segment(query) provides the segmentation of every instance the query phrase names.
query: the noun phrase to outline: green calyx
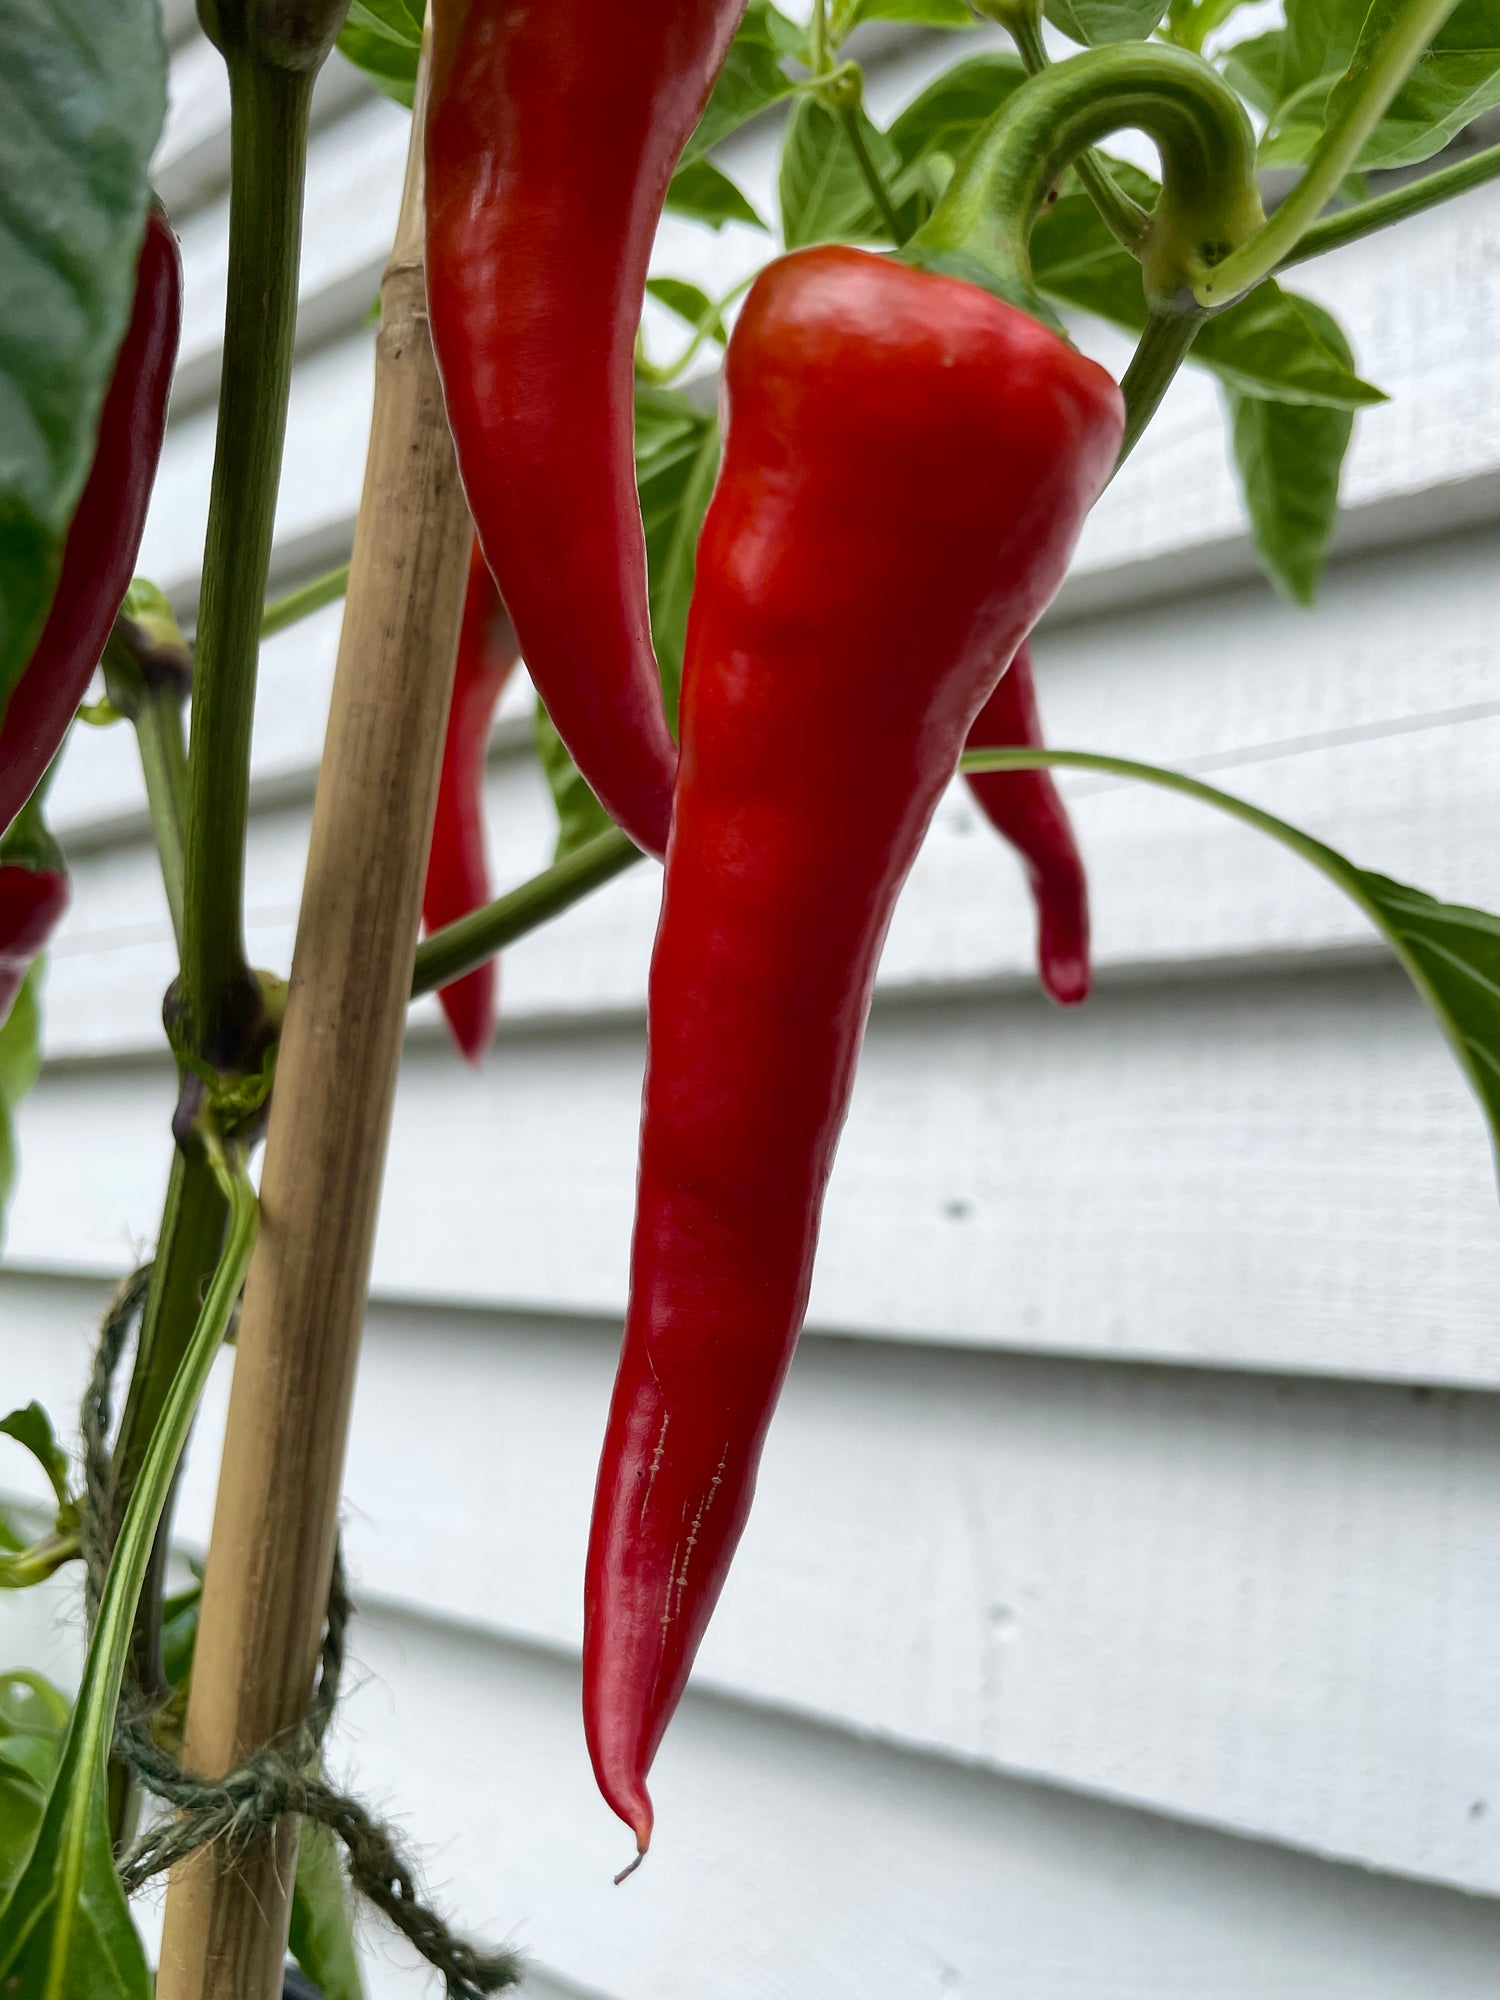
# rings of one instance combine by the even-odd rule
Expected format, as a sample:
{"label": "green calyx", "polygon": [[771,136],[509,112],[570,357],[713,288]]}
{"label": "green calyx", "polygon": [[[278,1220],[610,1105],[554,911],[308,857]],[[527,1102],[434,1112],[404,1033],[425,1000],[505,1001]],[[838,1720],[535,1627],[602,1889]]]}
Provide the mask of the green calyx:
{"label": "green calyx", "polygon": [[198,0],[199,20],[206,35],[224,55],[244,54],[260,67],[294,73],[312,74],[322,65],[343,26],[350,0]]}
{"label": "green calyx", "polygon": [[1259,229],[1264,219],[1255,177],[1255,138],[1239,98],[1206,62],[1187,51],[1160,44],[1124,44],[1088,50],[1027,79],[967,153],[931,217],[901,254],[920,268],[978,274],[989,290],[1020,303],[1034,300],[1028,244],[1033,223],[1049,192],[1076,158],[1093,144],[1123,127],[1140,129],[1154,140],[1161,154],[1163,192],[1138,245],[1147,304],[1153,312],[1198,312],[1197,295],[1213,269]]}

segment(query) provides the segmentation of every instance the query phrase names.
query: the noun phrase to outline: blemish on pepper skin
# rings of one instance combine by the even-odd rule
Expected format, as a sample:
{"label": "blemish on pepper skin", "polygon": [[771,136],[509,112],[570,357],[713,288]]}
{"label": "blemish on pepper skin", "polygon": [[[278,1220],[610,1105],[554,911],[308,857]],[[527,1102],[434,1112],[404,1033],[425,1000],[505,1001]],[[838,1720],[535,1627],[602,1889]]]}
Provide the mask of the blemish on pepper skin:
{"label": "blemish on pepper skin", "polygon": [[670,1412],[664,1414],[661,1428],[651,1459],[645,1490],[642,1496],[640,1508],[640,1519],[644,1519],[656,1478],[663,1458],[665,1438],[670,1420]]}

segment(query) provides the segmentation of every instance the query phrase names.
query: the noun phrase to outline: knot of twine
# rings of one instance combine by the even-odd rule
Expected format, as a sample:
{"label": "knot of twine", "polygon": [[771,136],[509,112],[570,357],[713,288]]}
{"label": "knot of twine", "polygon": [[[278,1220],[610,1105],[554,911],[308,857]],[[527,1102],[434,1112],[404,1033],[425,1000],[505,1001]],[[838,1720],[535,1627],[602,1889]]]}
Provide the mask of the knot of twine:
{"label": "knot of twine", "polygon": [[[192,1775],[158,1743],[152,1729],[153,1703],[138,1682],[128,1675],[121,1694],[112,1750],[145,1790],[177,1811],[136,1839],[118,1863],[120,1877],[127,1894],[201,1847],[220,1841],[231,1856],[241,1853],[290,1814],[316,1822],[334,1834],[347,1850],[350,1881],[444,1978],[447,2000],[477,2000],[520,1984],[524,1964],[514,1952],[483,1952],[455,1935],[417,1895],[414,1869],[394,1832],[355,1798],[334,1789],[322,1774],[322,1744],[337,1704],[351,1607],[340,1552],[336,1547],[317,1682],[307,1712],[282,1741],[266,1746],[217,1780]],[[105,1315],[81,1414],[86,1500],[80,1532],[84,1550],[86,1610],[92,1631],[120,1524],[111,1476],[112,1385],[122,1354],[141,1317],[152,1270],[147,1263],[124,1280]]]}

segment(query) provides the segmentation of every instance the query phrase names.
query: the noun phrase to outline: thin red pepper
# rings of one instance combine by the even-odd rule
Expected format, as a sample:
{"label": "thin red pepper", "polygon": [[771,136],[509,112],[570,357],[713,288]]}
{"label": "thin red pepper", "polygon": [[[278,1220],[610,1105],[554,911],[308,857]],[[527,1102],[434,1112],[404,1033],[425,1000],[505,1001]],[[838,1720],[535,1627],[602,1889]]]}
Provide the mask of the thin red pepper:
{"label": "thin red pepper", "polygon": [[822,1199],[849,1096],[879,954],[898,891],[995,679],[1057,588],[1084,516],[1111,471],[1122,435],[1123,402],[1112,378],[1047,329],[977,286],[849,248],[817,248],[786,257],[759,276],[734,331],[725,366],[726,450],[699,548],[683,683],[680,778],[649,992],[648,1057],[629,1309],[597,1489],[586,1579],[584,1701],[589,1746],[602,1793],[646,1849],[653,1823],[645,1776],[683,1687],[747,1516],[763,1439],[807,1303]]}
{"label": "thin red pepper", "polygon": [[[1043,986],[1060,1005],[1071,1006],[1086,1000],[1091,984],[1087,879],[1071,822],[1050,771],[1039,769],[966,774],[972,793],[988,819],[1022,857],[1038,915],[1038,963]],[[969,733],[966,748],[1042,747],[1044,739],[1028,644],[1023,644],[980,712]]]}
{"label": "thin red pepper", "polygon": [[[515,631],[476,538],[471,555],[422,907],[424,925],[430,933],[492,900],[483,821],[483,783],[486,748],[495,708],[519,657]],[[494,1035],[498,966],[492,958],[439,990],[438,996],[459,1049],[472,1062],[480,1062]]]}
{"label": "thin red pepper", "polygon": [[132,577],[160,452],[181,321],[181,268],[177,244],[163,211],[150,205],[140,257],[133,308],[102,407],[94,459],[68,533],[55,595],[39,641],[5,708],[0,727],[0,828],[7,827],[33,792],[59,746],[86,691]]}
{"label": "thin red pepper", "polygon": [[70,887],[61,852],[43,820],[41,806],[47,780],[45,775],[0,841],[0,1028],[9,1019],[15,1000],[37,955],[44,949],[70,903]]}
{"label": "thin red pepper", "polygon": [[633,354],[651,247],[671,173],[707,99],[746,0],[436,0],[427,148],[427,282],[433,337],[466,493],[484,551],[518,630],[529,673],[558,733],[601,802],[641,847],[660,855],[666,846],[676,754],[666,719],[650,637],[644,539],[633,467]]}

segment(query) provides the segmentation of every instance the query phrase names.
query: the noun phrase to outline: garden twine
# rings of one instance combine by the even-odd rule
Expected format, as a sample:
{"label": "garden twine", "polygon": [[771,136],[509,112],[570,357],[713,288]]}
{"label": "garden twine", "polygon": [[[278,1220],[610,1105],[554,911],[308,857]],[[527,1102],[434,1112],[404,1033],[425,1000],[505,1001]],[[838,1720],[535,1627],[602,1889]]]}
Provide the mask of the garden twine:
{"label": "garden twine", "polygon": [[[351,1607],[340,1552],[336,1547],[318,1678],[306,1715],[282,1742],[265,1747],[217,1780],[194,1776],[158,1743],[152,1730],[152,1699],[132,1677],[122,1687],[112,1751],[145,1789],[176,1812],[138,1837],[118,1862],[119,1874],[127,1894],[203,1846],[220,1841],[232,1857],[292,1813],[326,1827],[344,1844],[352,1885],[399,1930],[445,1980],[447,2000],[474,2000],[519,1985],[524,1962],[510,1951],[485,1952],[459,1938],[417,1895],[412,1865],[393,1830],[353,1797],[333,1789],[322,1773],[322,1744],[337,1705]],[[81,1414],[86,1500],[80,1532],[85,1558],[85,1602],[92,1631],[120,1524],[111,1478],[112,1385],[122,1354],[140,1319],[152,1270],[147,1263],[124,1280],[105,1315]]]}

